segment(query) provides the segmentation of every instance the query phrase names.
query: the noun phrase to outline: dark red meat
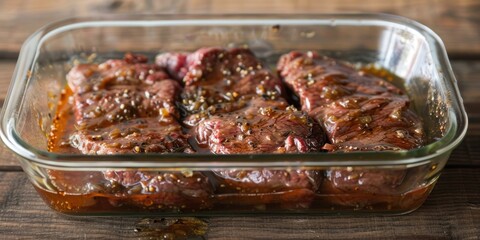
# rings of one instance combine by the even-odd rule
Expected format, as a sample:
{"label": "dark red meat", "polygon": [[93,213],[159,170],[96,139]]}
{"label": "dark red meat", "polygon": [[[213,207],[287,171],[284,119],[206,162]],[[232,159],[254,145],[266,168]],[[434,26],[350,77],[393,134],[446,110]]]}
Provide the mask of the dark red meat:
{"label": "dark red meat", "polygon": [[[291,153],[320,151],[325,141],[324,135],[319,125],[304,113],[290,107],[284,99],[284,91],[281,81],[262,65],[249,49],[235,49],[227,50],[216,48],[203,48],[189,55],[170,53],[157,56],[156,64],[170,70],[172,75],[183,81],[185,87],[181,95],[181,105],[185,115],[184,123],[192,127],[199,145],[208,147],[209,151],[215,154],[276,153]],[[302,196],[294,199],[304,207],[313,199],[313,193],[319,187],[322,177],[318,171],[300,170],[296,169],[291,171],[266,169],[246,170],[228,170],[214,171],[218,184],[217,192],[240,194],[252,204],[271,203],[286,198],[279,193],[297,189],[306,191],[298,191]]]}
{"label": "dark red meat", "polygon": [[[113,191],[114,194],[124,196],[136,205],[146,205],[146,207],[154,206],[154,208],[159,208],[163,207],[174,208],[179,210],[186,209],[203,209],[211,206],[210,198],[212,194],[212,188],[208,178],[200,172],[156,172],[134,171],[104,171],[105,178],[113,183],[118,183],[121,187]],[[132,195],[141,195],[145,194],[155,196],[149,199],[150,202],[136,202],[128,197]],[[119,205],[124,203],[121,200],[113,204]]]}
{"label": "dark red meat", "polygon": [[389,82],[326,57],[322,57],[310,52],[305,54],[293,52],[281,57],[278,65],[278,69],[285,82],[298,96],[301,101],[302,109],[317,120],[324,128],[332,145],[327,146],[328,150],[335,151],[390,150],[410,149],[421,146],[423,142],[423,133],[421,121],[418,116],[409,109],[409,99],[401,90]]}
{"label": "dark red meat", "polygon": [[179,153],[184,152],[188,153],[193,151],[187,141],[188,135],[183,134],[181,130],[181,126],[173,120],[167,123],[161,122],[157,119],[151,118],[137,118],[123,121],[115,125],[106,126],[92,129],[79,127],[80,129],[71,134],[70,139],[71,145],[75,148],[79,149],[83,154],[110,154],[133,153],[168,153]]}
{"label": "dark red meat", "polygon": [[183,81],[185,87],[181,95],[181,108],[186,116],[184,123],[189,126],[194,126],[208,115],[233,111],[243,107],[253,97],[260,96],[270,99],[275,99],[283,95],[283,87],[281,81],[261,64],[261,63],[250,50],[241,48],[228,50],[217,48],[202,48],[188,55],[180,53],[165,53],[157,56],[156,61],[158,65],[167,68],[172,75]]}
{"label": "dark red meat", "polygon": [[170,76],[172,76],[174,79],[181,80],[183,79],[188,71],[188,66],[187,59],[189,55],[189,53],[162,53],[156,57],[155,62],[157,65],[162,67],[166,69]]}
{"label": "dark red meat", "polygon": [[[101,64],[82,64],[75,67],[67,74],[68,83],[73,92],[72,102],[77,127],[70,137],[70,145],[86,154],[154,153],[188,153],[193,152],[188,142],[188,135],[184,134],[177,119],[179,115],[175,105],[182,86],[176,81],[169,79],[167,75],[159,66],[146,63],[146,56],[127,54],[123,60],[109,60]],[[128,196],[138,194],[152,194],[149,205],[179,207],[191,201],[196,201],[195,206],[203,208],[209,205],[209,198],[212,192],[212,188],[207,177],[197,171],[186,175],[179,172],[149,172],[133,171],[104,171],[103,176],[108,184],[94,188],[101,192],[109,192],[121,196]]]}
{"label": "dark red meat", "polygon": [[299,97],[302,103],[302,109],[318,120],[324,127],[331,142],[334,146],[328,146],[330,150],[354,151],[363,150],[392,150],[409,149],[421,146],[424,137],[421,122],[418,116],[409,109],[409,99],[402,91],[389,82],[326,57],[321,57],[314,53],[303,54],[295,52],[282,56],[279,62],[278,69],[285,81]]}
{"label": "dark red meat", "polygon": [[110,86],[121,86],[150,85],[161,80],[169,79],[168,74],[160,67],[154,64],[147,64],[145,56],[127,54],[124,59],[112,59],[100,64],[81,64],[72,68],[67,75],[68,84],[72,91],[79,94],[86,92],[102,90]]}
{"label": "dark red meat", "polygon": [[[78,130],[70,136],[73,146],[79,149],[84,154],[105,154],[151,152],[187,152],[192,151],[189,146],[179,124],[175,119],[178,113],[175,107],[175,102],[181,90],[180,85],[175,81],[166,78],[166,74],[157,66],[144,63],[129,64],[132,60],[110,60],[99,65],[95,64],[85,64],[74,67],[67,76],[68,83],[74,93],[73,98],[73,106]],[[127,54],[127,58],[139,59]]]}
{"label": "dark red meat", "polygon": [[[213,115],[201,122],[195,129],[196,136],[199,144],[208,146],[211,152],[218,154],[271,153],[289,153],[312,152],[320,151],[325,141],[324,135],[319,125],[304,113],[288,106],[286,102],[278,100],[265,100],[261,98],[250,99],[249,105],[242,109],[228,113]],[[283,195],[274,193],[286,192],[297,189],[303,189],[309,191],[299,191],[303,196],[298,206],[308,206],[309,202],[313,199],[313,195],[320,185],[322,178],[321,173],[317,171],[296,169],[288,170],[276,170],[263,168],[254,170],[227,169],[213,172],[217,176],[218,186],[218,192],[223,193],[254,194],[260,195],[248,195],[252,198],[258,198],[258,205],[265,200],[274,201],[279,198],[284,199]],[[273,200],[262,194],[264,193],[274,194]]]}
{"label": "dark red meat", "polygon": [[[421,120],[414,112],[409,109],[409,98],[398,88],[384,80],[330,58],[324,57],[312,52],[304,53],[292,52],[281,57],[278,64],[278,70],[284,81],[300,99],[303,110],[318,121],[323,127],[331,144],[325,144],[324,149],[333,152],[365,151],[406,150],[419,147],[423,144],[424,136]],[[326,173],[328,181],[334,189],[353,194],[360,192],[365,192],[377,194],[388,194],[401,192],[406,172],[402,170],[333,170]]]}
{"label": "dark red meat", "polygon": [[409,149],[416,148],[422,145],[423,141],[423,130],[421,121],[415,113],[408,109],[409,100],[405,97],[365,96],[349,96],[333,102],[317,109],[317,111],[312,111],[312,115],[323,121],[323,125],[331,142],[334,146],[334,151],[359,151],[372,150],[376,151]]}
{"label": "dark red meat", "polygon": [[202,145],[207,145],[212,153],[219,154],[260,153],[286,153],[315,152],[320,151],[325,142],[325,137],[323,131],[317,123],[303,112],[297,110],[283,101],[277,100],[265,100],[262,98],[255,98],[250,101],[246,107],[233,112],[213,115],[201,122],[195,129],[195,133],[198,143]]}

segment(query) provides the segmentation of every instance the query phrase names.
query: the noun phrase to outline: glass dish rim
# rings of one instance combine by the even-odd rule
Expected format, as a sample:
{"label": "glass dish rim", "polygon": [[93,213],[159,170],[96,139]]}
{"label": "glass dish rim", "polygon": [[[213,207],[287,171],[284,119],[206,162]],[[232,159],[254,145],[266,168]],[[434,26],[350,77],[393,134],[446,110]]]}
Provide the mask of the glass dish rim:
{"label": "glass dish rim", "polygon": [[[62,169],[66,168],[70,169],[125,168],[190,168],[197,169],[202,168],[243,167],[321,167],[344,166],[372,166],[417,165],[450,151],[460,143],[466,134],[468,124],[468,120],[459,91],[443,42],[431,29],[415,21],[403,17],[386,14],[358,13],[341,13],[339,14],[230,14],[208,15],[198,14],[182,15],[160,14],[136,15],[108,15],[100,17],[90,17],[70,18],[54,22],[44,26],[31,35],[25,42],[22,47],[1,114],[2,120],[0,131],[0,136],[7,147],[12,151],[29,161],[35,162],[39,165]],[[63,154],[49,152],[34,148],[21,139],[15,131],[15,119],[13,115],[16,106],[22,103],[22,97],[17,79],[26,79],[27,73],[37,60],[39,48],[43,42],[59,33],[82,27],[109,27],[187,26],[206,26],[214,24],[225,25],[231,24],[242,25],[255,25],[316,24],[340,26],[347,25],[370,26],[365,23],[375,26],[392,26],[407,28],[424,37],[432,51],[434,64],[443,71],[445,78],[454,90],[451,94],[452,98],[457,101],[461,115],[449,111],[452,123],[443,137],[439,140],[417,149],[394,152],[359,152],[337,153],[258,154],[232,154],[226,155],[204,154],[137,154],[103,155]],[[465,124],[458,126],[457,118]]]}

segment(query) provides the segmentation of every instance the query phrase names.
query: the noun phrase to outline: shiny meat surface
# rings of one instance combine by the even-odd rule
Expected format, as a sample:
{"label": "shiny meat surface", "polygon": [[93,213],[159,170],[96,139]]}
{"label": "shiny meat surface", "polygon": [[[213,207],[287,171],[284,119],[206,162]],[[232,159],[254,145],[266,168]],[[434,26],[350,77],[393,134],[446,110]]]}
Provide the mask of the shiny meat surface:
{"label": "shiny meat surface", "polygon": [[[303,112],[297,110],[285,101],[284,91],[281,81],[260,63],[250,50],[240,48],[228,50],[216,48],[202,48],[191,54],[168,53],[157,56],[156,63],[167,69],[184,82],[185,87],[181,95],[181,106],[184,111],[186,125],[192,127],[198,144],[207,147],[209,151],[215,154],[279,153],[319,152],[325,142],[325,136],[320,126]],[[297,189],[303,189],[307,191],[298,191],[303,195],[300,205],[307,206],[313,198],[314,191],[319,187],[322,177],[318,171],[300,170],[272,170],[268,169],[242,170],[229,169],[229,170],[214,171],[218,183],[217,191],[222,193],[253,194],[265,193],[272,194],[270,201],[284,198],[281,192]],[[267,197],[263,195],[250,195],[242,197],[261,203]]]}
{"label": "shiny meat surface", "polygon": [[[126,55],[125,60],[109,60],[101,64],[82,64],[74,67],[67,75],[68,84],[74,93],[72,101],[76,121],[77,129],[71,136],[71,144],[83,153],[88,154],[106,154],[152,152],[190,152],[191,150],[186,140],[187,136],[182,133],[180,124],[176,120],[178,113],[175,107],[175,102],[181,90],[180,86],[176,81],[168,79],[166,73],[156,65],[144,63],[141,56]],[[142,63],[138,63],[130,58],[141,59]]]}
{"label": "shiny meat surface", "polygon": [[403,170],[346,170],[342,171],[327,171],[326,176],[334,187],[341,189],[348,192],[364,191],[374,193],[390,194],[399,192],[399,188],[404,182],[407,173]]}
{"label": "shiny meat surface", "polygon": [[[330,142],[323,147],[330,152],[373,151],[391,151],[406,150],[422,146],[424,139],[423,127],[420,119],[409,107],[409,99],[401,90],[390,83],[382,79],[327,57],[321,56],[313,52],[304,53],[292,52],[281,56],[277,66],[279,73],[285,82],[300,99],[303,110],[318,121],[324,129]],[[356,192],[365,192],[379,194],[389,194],[401,191],[403,185],[408,184],[404,179],[406,174],[405,170],[332,170],[326,172],[327,184],[331,184],[333,189],[351,193]],[[353,204],[347,201],[342,200],[343,204]]]}
{"label": "shiny meat surface", "polygon": [[188,126],[195,126],[203,119],[209,115],[219,113],[229,112],[244,107],[246,103],[253,97],[259,96],[270,99],[276,99],[284,94],[283,86],[280,80],[267,69],[262,64],[254,55],[250,50],[239,48],[227,50],[219,48],[202,48],[190,54],[174,53],[166,53],[158,55],[156,59],[157,64],[168,69],[170,74],[183,81],[185,87],[181,95],[181,102],[180,107],[185,117],[183,122]]}
{"label": "shiny meat surface", "polygon": [[[145,56],[128,54],[122,59],[108,60],[100,64],[79,64],[67,74],[68,87],[63,101],[66,105],[58,116],[67,116],[67,120],[58,125],[68,133],[52,143],[64,153],[80,151],[85,154],[171,153],[256,154],[267,153],[272,154],[307,153],[311,152],[392,151],[416,148],[423,144],[423,129],[419,118],[409,108],[409,99],[402,91],[389,82],[344,63],[311,52],[305,53],[294,52],[282,56],[278,64],[278,70],[283,82],[273,74],[247,49],[202,48],[192,53],[164,53],[157,56],[154,64],[149,64]],[[116,208],[149,210],[160,209],[177,211],[207,209],[251,209],[258,210],[315,208],[319,206],[345,206],[357,208],[368,208],[375,204],[391,204],[393,196],[401,198],[422,181],[415,172],[400,169],[374,169],[362,167],[342,167],[325,170],[302,168],[283,169],[269,168],[227,168],[208,171],[176,171],[112,170],[93,172],[66,172],[54,170],[48,171],[53,184],[61,194],[83,195],[81,207]],[[300,102],[301,112],[291,105],[283,84],[290,88]]]}
{"label": "shiny meat surface", "polygon": [[361,70],[357,70],[352,67],[331,58],[312,52],[303,53],[294,51],[281,56],[278,62],[277,67],[279,74],[287,85],[291,88],[301,101],[302,109],[307,112],[311,112],[327,104],[349,96],[374,96],[378,95],[395,96],[399,97],[403,95],[402,91],[392,84],[382,79],[369,74]]}
{"label": "shiny meat surface", "polygon": [[80,64],[72,68],[67,75],[68,84],[72,91],[79,94],[87,92],[102,90],[110,86],[147,85],[150,85],[161,80],[169,79],[168,74],[160,67],[154,64],[148,64],[146,56],[138,55],[126,54],[124,59],[112,59],[100,64]]}
{"label": "shiny meat surface", "polygon": [[[182,132],[182,128],[178,121],[179,114],[175,107],[175,103],[181,90],[181,86],[177,81],[169,79],[167,74],[157,65],[146,63],[146,58],[140,55],[127,54],[123,60],[109,60],[101,64],[82,64],[75,67],[67,74],[68,83],[73,92],[72,100],[76,129],[70,136],[70,145],[85,154],[157,153],[189,153],[193,152],[188,142],[188,135]],[[102,192],[109,192],[121,196],[127,196],[139,194],[148,194],[153,196],[145,203],[148,207],[155,203],[157,207],[170,206],[179,207],[193,201],[199,202],[194,206],[203,208],[208,206],[212,188],[207,177],[198,172],[192,172],[188,175],[178,172],[165,173],[161,172],[129,171],[103,171],[103,178],[108,182],[93,189]],[[52,171],[51,175],[56,174],[57,186],[62,186],[61,180],[66,178]],[[86,186],[89,182],[79,183]]]}
{"label": "shiny meat surface", "polygon": [[[199,124],[195,129],[197,140],[200,144],[208,145],[210,151],[216,154],[272,153],[288,153],[319,152],[325,142],[325,137],[319,125],[304,113],[293,108],[283,101],[277,100],[265,100],[261,98],[255,98],[250,101],[248,107],[233,112],[210,116]],[[233,192],[240,193],[268,193],[283,192],[295,189],[305,189],[310,191],[299,191],[306,196],[300,201],[302,206],[307,206],[312,197],[313,192],[317,190],[322,180],[321,172],[316,171],[295,169],[291,170],[275,170],[267,169],[247,170],[227,169],[214,172],[218,179],[220,192],[225,193]]]}
{"label": "shiny meat surface", "polygon": [[126,195],[142,194],[155,195],[150,199],[152,204],[159,206],[173,206],[176,208],[185,208],[185,207],[201,209],[209,207],[211,204],[209,200],[212,190],[209,180],[206,176],[199,172],[156,172],[134,171],[104,171],[104,178],[120,185],[115,193],[128,194]]}
{"label": "shiny meat surface", "polygon": [[384,80],[349,66],[330,58],[324,57],[312,52],[304,53],[292,52],[281,57],[278,64],[278,71],[286,83],[300,99],[303,110],[318,121],[324,128],[331,144],[327,145],[326,149],[330,151],[400,150],[416,148],[423,144],[424,135],[421,120],[414,112],[409,109],[409,98],[398,88]]}
{"label": "shiny meat surface", "polygon": [[110,154],[133,153],[172,153],[193,152],[187,140],[188,135],[182,134],[181,127],[174,119],[167,123],[161,122],[154,118],[137,118],[123,121],[117,124],[101,128],[88,129],[90,128],[81,128],[70,135],[70,143],[73,147],[78,149],[85,154]]}
{"label": "shiny meat surface", "polygon": [[[423,129],[421,121],[415,113],[408,109],[408,99],[406,98],[376,96],[366,97],[350,96],[326,105],[313,112],[312,114],[323,120],[323,124],[335,151],[359,151],[372,150],[376,151],[391,150],[405,150],[420,147],[423,142]],[[352,108],[345,107],[352,102]],[[326,148],[333,147],[327,145]]]}
{"label": "shiny meat surface", "polygon": [[195,133],[198,143],[203,145],[207,145],[212,153],[219,154],[252,153],[286,153],[315,152],[320,151],[325,142],[325,136],[320,126],[312,119],[303,112],[297,110],[283,101],[277,100],[265,100],[262,98],[255,98],[250,101],[248,106],[233,112],[213,115],[201,122],[195,129]]}
{"label": "shiny meat surface", "polygon": [[259,169],[257,170],[227,170],[215,171],[214,173],[219,177],[220,185],[219,191],[224,193],[227,192],[252,193],[268,193],[283,192],[295,189],[302,189],[311,190],[310,195],[317,190],[322,182],[322,173],[318,171],[300,170],[301,169],[289,170],[281,170]]}

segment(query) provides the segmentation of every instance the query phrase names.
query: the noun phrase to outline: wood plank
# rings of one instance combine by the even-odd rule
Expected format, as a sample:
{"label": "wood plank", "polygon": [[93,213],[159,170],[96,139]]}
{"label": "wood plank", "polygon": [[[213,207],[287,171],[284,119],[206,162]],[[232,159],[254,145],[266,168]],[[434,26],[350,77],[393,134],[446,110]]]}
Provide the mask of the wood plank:
{"label": "wood plank", "polygon": [[287,1],[264,0],[266,1],[250,0],[235,1],[231,0],[193,0],[183,1],[179,0],[151,1],[118,0],[102,1],[89,0],[83,1],[53,0],[38,1],[31,0],[22,0],[18,1],[0,1],[0,56],[13,57],[27,37],[40,27],[50,22],[70,17],[100,15],[114,13],[204,13],[215,14],[238,13],[311,13],[354,12],[373,12],[397,14],[416,20],[430,27],[442,37],[451,56],[457,57],[480,57],[480,17],[478,13],[480,9],[480,2],[475,0],[460,0],[456,1],[442,0],[427,0],[423,1],[415,0],[391,1],[365,0],[360,4],[354,0],[343,0],[326,2],[305,0]]}
{"label": "wood plank", "polygon": [[[399,239],[477,239],[480,234],[480,192],[477,185],[480,180],[480,169],[447,169],[442,175],[437,185],[425,204],[418,210],[408,215],[400,216],[347,215],[343,216],[330,215],[322,216],[254,216],[232,217],[217,217],[203,218],[208,224],[207,239],[315,239],[319,238],[338,239],[384,239],[386,235]],[[21,239],[34,237],[38,239],[75,239],[79,238],[92,239],[112,239],[116,238],[155,239],[160,236],[150,235],[157,233],[153,231],[149,233],[134,231],[138,227],[148,227],[148,221],[141,217],[98,217],[94,218],[72,217],[58,214],[49,209],[42,201],[29,183],[24,173],[18,172],[0,172],[0,236],[7,236],[12,239]],[[152,219],[161,220],[161,216]]]}
{"label": "wood plank", "polygon": [[480,103],[480,61],[452,61],[452,67],[455,75],[457,79],[457,82],[463,98],[466,104],[466,107],[469,107],[469,112],[474,112],[476,116],[479,115],[480,117],[480,111],[478,108],[474,108],[471,104]]}
{"label": "wood plank", "polygon": [[[16,61],[0,61],[0,106],[2,106],[10,84],[11,78],[15,67]],[[16,155],[12,152],[0,141],[0,170],[19,170],[19,163],[16,158]]]}
{"label": "wood plank", "polygon": [[3,106],[3,100],[4,100],[8,90],[16,63],[16,61],[10,61],[0,60],[0,100]]}

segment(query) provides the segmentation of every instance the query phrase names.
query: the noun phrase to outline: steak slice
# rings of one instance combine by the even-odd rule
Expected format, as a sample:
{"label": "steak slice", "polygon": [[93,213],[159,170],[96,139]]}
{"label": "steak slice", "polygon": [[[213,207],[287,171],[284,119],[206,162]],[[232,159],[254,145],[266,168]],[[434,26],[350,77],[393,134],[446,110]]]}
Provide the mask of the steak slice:
{"label": "steak slice", "polygon": [[183,134],[180,125],[173,119],[169,119],[170,122],[161,122],[157,119],[153,118],[135,118],[119,122],[119,123],[105,127],[89,128],[81,128],[70,135],[70,145],[78,149],[85,154],[114,154],[137,153],[188,153],[193,151],[187,141],[188,135]]}
{"label": "steak slice", "polygon": [[[153,208],[169,208],[175,210],[188,210],[203,209],[211,207],[211,203],[210,198],[212,194],[212,188],[209,179],[203,174],[199,172],[158,172],[136,171],[104,171],[105,180],[106,179],[113,183],[118,183],[121,187],[116,191],[112,192],[116,194],[120,193],[121,200],[113,203],[115,205],[120,205],[127,201],[131,204]],[[147,199],[140,197],[142,195],[151,195],[155,197],[147,198]],[[143,201],[135,201],[135,198],[143,199]]]}
{"label": "steak slice", "polygon": [[[157,56],[156,63],[167,69],[186,84],[181,96],[181,107],[185,125],[191,126],[199,146],[207,148],[214,154],[280,153],[312,152],[320,150],[326,140],[319,125],[303,113],[289,106],[284,99],[284,91],[281,81],[262,65],[250,50],[241,48],[228,50],[217,48],[203,48],[191,54],[182,54],[168,53]],[[287,199],[294,201],[293,206],[307,206],[313,200],[314,192],[320,185],[322,177],[318,171],[296,169],[291,171],[267,169],[241,170],[234,169],[213,171],[218,186],[216,192],[223,194],[235,194],[247,199],[250,204],[269,204]],[[298,198],[285,197],[298,188],[297,192],[303,195]],[[219,203],[228,204],[230,198],[223,195]]]}
{"label": "steak slice", "polygon": [[192,127],[198,124],[199,121],[212,114],[229,112],[244,107],[251,97],[261,96],[268,99],[276,99],[284,94],[283,86],[280,80],[267,69],[262,64],[254,55],[250,50],[241,48],[227,50],[219,48],[202,48],[190,54],[176,53],[166,53],[158,55],[155,62],[160,66],[165,67],[174,76],[183,81],[185,87],[181,95],[180,107],[185,117],[184,123]]}
{"label": "steak slice", "polygon": [[[304,113],[293,108],[283,101],[277,100],[265,100],[261,98],[255,98],[250,101],[248,106],[243,109],[228,113],[213,115],[201,122],[195,129],[197,140],[200,145],[207,145],[212,153],[219,154],[275,153],[319,152],[325,141],[325,137],[319,125]],[[322,177],[320,172],[311,170],[294,169],[290,170],[278,170],[262,168],[251,170],[227,169],[214,172],[218,179],[220,188],[217,190],[222,193],[268,193],[283,192],[296,189],[304,189],[311,190],[301,192],[311,194],[318,189],[321,183]],[[304,198],[305,201],[312,198]]]}
{"label": "steak slice", "polygon": [[[109,60],[101,64],[82,64],[75,67],[68,73],[67,78],[68,83],[73,92],[72,102],[77,129],[70,137],[70,144],[85,154],[163,153],[192,153],[192,149],[188,142],[188,135],[183,133],[181,126],[178,122],[179,115],[175,103],[181,91],[181,86],[177,81],[169,79],[167,75],[162,68],[154,64],[146,64],[146,58],[140,55],[127,54],[123,60]],[[186,175],[180,172],[152,172],[131,170],[125,171],[109,170],[103,172],[103,186],[93,188],[92,191],[111,193],[121,197],[114,205],[128,204],[159,207],[183,208],[180,206],[205,208],[211,204],[209,200],[213,190],[207,177],[198,171]],[[148,201],[136,203],[133,199],[144,199],[144,195],[151,195]]]}
{"label": "steak slice", "polygon": [[81,94],[86,92],[97,91],[112,86],[117,86],[140,85],[144,87],[152,84],[158,81],[169,79],[168,74],[160,67],[154,64],[148,64],[146,56],[140,55],[126,54],[123,59],[111,59],[99,64],[80,64],[74,67],[68,72],[67,77],[68,85],[74,93]]}
{"label": "steak slice", "polygon": [[338,100],[346,96],[373,96],[382,95],[398,97],[404,96],[403,92],[391,83],[367,73],[340,62],[334,59],[322,56],[314,52],[301,53],[294,51],[280,57],[277,67],[279,74],[288,87],[297,95],[301,102],[302,109],[309,113],[316,110],[316,108],[325,106],[325,104]]}
{"label": "steak slice", "polygon": [[423,129],[421,120],[415,113],[408,108],[409,102],[406,96],[397,97],[377,95],[378,96],[349,96],[317,108],[316,111],[312,111],[312,115],[317,116],[317,120],[323,120],[323,125],[332,144],[334,145],[332,150],[337,151],[365,151],[369,150],[378,151],[391,150],[396,151],[416,148],[421,146],[423,142]]}
{"label": "steak slice", "polygon": [[[311,52],[306,53],[292,52],[282,56],[278,63],[278,71],[284,81],[300,99],[303,110],[320,123],[324,129],[330,142],[323,148],[331,152],[370,151],[393,151],[413,149],[421,146],[424,142],[424,134],[421,120],[409,107],[409,99],[401,90],[390,83],[382,79],[327,57]],[[355,194],[357,192],[379,194],[399,194],[405,189],[405,185],[418,183],[403,170],[354,170],[350,171],[346,170],[332,170],[325,172],[328,180],[325,184],[331,184],[332,190]],[[340,204],[349,205],[359,205],[358,201],[350,202],[343,199]]]}
{"label": "steak slice", "polygon": [[70,138],[73,146],[85,154],[107,154],[153,152],[192,152],[187,142],[187,136],[182,133],[180,124],[176,120],[178,113],[175,107],[175,102],[181,90],[180,85],[175,81],[166,78],[166,74],[157,65],[142,63],[130,63],[126,60],[109,60],[99,65],[95,64],[85,64],[74,67],[67,75],[68,82],[73,92],[73,105],[77,128]]}
{"label": "steak slice", "polygon": [[253,98],[245,108],[233,112],[213,115],[201,122],[195,129],[195,135],[200,145],[207,145],[212,153],[217,154],[260,153],[284,153],[315,152],[320,151],[325,142],[325,136],[320,126],[316,122],[303,112],[297,110],[293,107],[288,105],[285,101],[273,100],[265,100],[261,98]]}
{"label": "steak slice", "polygon": [[298,96],[301,101],[302,109],[319,122],[324,128],[331,144],[326,146],[327,150],[334,151],[396,150],[409,149],[419,147],[423,144],[424,138],[422,123],[420,119],[409,107],[409,99],[401,90],[389,82],[326,57],[322,57],[315,53],[310,52],[305,54],[296,52],[292,52],[281,57],[278,66],[278,70],[286,83]]}

